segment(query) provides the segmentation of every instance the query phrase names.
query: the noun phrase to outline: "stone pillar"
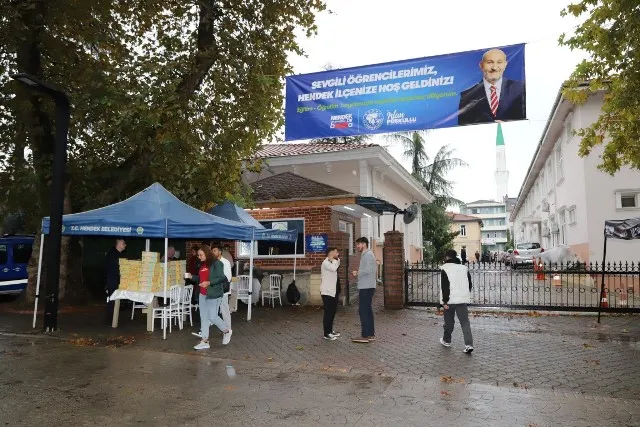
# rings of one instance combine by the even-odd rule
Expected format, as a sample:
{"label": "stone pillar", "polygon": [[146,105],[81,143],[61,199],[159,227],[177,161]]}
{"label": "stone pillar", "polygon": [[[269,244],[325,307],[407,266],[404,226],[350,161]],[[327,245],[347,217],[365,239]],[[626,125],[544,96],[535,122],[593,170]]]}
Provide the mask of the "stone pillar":
{"label": "stone pillar", "polygon": [[385,308],[394,309],[400,309],[404,308],[405,301],[404,276],[404,261],[405,257],[404,250],[404,235],[398,231],[390,231],[385,233],[385,239],[383,251],[383,272],[384,294],[384,304]]}

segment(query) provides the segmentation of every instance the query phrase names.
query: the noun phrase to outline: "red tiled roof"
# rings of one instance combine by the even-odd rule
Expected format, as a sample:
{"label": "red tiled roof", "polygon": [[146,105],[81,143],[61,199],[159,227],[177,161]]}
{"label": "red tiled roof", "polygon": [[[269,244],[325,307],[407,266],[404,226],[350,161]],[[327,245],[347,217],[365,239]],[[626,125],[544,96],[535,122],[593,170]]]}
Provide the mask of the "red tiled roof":
{"label": "red tiled roof", "polygon": [[364,148],[377,147],[377,144],[369,143],[337,143],[333,144],[321,143],[292,143],[290,144],[266,144],[256,153],[255,158],[261,158],[280,157],[328,153],[360,149]]}
{"label": "red tiled roof", "polygon": [[482,221],[482,219],[478,217],[471,216],[457,213],[449,212],[447,212],[447,214],[452,221],[457,222],[465,222]]}
{"label": "red tiled roof", "polygon": [[265,178],[251,184],[254,194],[253,194],[255,202],[261,202],[296,199],[300,200],[312,198],[330,198],[344,196],[354,196],[347,191],[336,188],[289,172],[280,174]]}

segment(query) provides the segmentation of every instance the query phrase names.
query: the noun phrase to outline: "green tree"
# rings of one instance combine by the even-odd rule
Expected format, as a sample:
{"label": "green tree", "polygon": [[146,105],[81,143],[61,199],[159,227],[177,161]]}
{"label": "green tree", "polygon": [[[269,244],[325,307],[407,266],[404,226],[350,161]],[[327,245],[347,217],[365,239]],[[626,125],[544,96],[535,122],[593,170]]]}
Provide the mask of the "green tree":
{"label": "green tree", "polygon": [[453,248],[453,241],[459,232],[452,232],[450,227],[451,221],[444,207],[436,203],[431,203],[422,206],[423,230],[423,238],[426,243],[423,258],[426,263],[436,262],[441,262],[444,258],[446,250]]}
{"label": "green tree", "polygon": [[415,131],[386,135],[389,141],[401,143],[404,149],[403,155],[405,159],[411,161],[411,173],[434,198],[433,202],[422,207],[423,239],[427,243],[423,256],[425,262],[440,262],[444,257],[445,250],[453,248],[452,242],[459,232],[451,232],[450,227],[451,220],[446,213],[446,207],[453,205],[462,205],[461,201],[453,197],[453,182],[447,179],[447,174],[457,167],[464,167],[468,166],[466,162],[453,156],[454,150],[445,145],[440,148],[432,161],[426,152],[426,138],[429,131]]}
{"label": "green tree", "polygon": [[583,18],[582,22],[572,35],[563,34],[558,41],[562,45],[586,51],[591,57],[579,63],[564,87],[563,93],[566,98],[577,104],[585,103],[596,92],[605,91],[604,101],[599,118],[588,127],[579,130],[575,133],[582,138],[579,153],[583,157],[589,155],[595,147],[604,144],[604,151],[599,169],[613,175],[623,166],[640,169],[640,128],[638,120],[640,116],[640,20],[637,0],[582,0],[571,4],[561,11],[561,15]]}
{"label": "green tree", "polygon": [[411,132],[396,133],[387,135],[387,139],[392,142],[397,142],[401,143],[404,149],[403,156],[406,160],[411,160],[411,173],[424,187],[435,198],[434,202],[444,207],[452,205],[460,205],[462,202],[453,197],[453,182],[447,179],[447,174],[454,169],[458,167],[466,167],[469,165],[461,159],[453,156],[455,150],[446,145],[441,147],[431,161],[426,151],[426,138],[429,131],[415,131]]}
{"label": "green tree", "polygon": [[[72,105],[65,203],[65,213],[89,209],[122,200],[157,180],[184,201],[200,208],[239,192],[241,159],[251,157],[262,141],[272,139],[282,124],[283,76],[292,72],[287,55],[303,53],[296,41],[295,30],[300,28],[309,36],[315,32],[315,14],[325,8],[323,0],[289,0],[226,2],[215,0],[124,0],[116,2],[109,0],[80,2],[73,0],[13,0],[0,3],[0,187],[6,212],[23,212],[32,231],[37,231],[40,218],[48,213],[48,196],[55,123],[51,101],[9,79],[12,73],[27,72],[68,92]],[[61,297],[83,297],[81,272],[75,256],[80,253],[79,241],[65,238],[61,271]],[[33,297],[34,274],[30,274],[29,298]]]}
{"label": "green tree", "polygon": [[514,249],[515,247],[514,240],[510,229],[507,229],[506,233],[507,241],[505,248],[505,250]]}

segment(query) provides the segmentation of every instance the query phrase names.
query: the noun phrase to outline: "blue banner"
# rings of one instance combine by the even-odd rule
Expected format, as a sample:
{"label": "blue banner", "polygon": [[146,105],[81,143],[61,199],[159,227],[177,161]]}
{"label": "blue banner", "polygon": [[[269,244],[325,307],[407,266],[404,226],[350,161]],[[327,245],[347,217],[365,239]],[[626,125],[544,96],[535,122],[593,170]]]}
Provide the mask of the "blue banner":
{"label": "blue banner", "polygon": [[328,243],[328,234],[314,234],[312,235],[306,235],[306,252],[313,253],[324,253],[327,251]]}
{"label": "blue banner", "polygon": [[397,132],[526,119],[525,66],[525,44],[508,46],[337,70],[301,75],[288,76],[286,80],[285,140],[296,140]]}

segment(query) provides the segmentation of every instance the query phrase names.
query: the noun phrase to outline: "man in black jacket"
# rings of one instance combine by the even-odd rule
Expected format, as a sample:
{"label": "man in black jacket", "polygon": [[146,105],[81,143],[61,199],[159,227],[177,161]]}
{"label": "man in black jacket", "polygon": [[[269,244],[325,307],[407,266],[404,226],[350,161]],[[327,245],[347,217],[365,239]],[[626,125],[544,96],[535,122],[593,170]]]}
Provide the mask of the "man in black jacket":
{"label": "man in black jacket", "polygon": [[[119,259],[123,257],[123,252],[127,246],[123,239],[117,239],[114,246],[108,251],[105,260],[105,291],[108,298],[118,289],[120,281]],[[105,324],[110,325],[112,321],[114,310],[114,301],[108,301],[106,307],[105,320]]]}

